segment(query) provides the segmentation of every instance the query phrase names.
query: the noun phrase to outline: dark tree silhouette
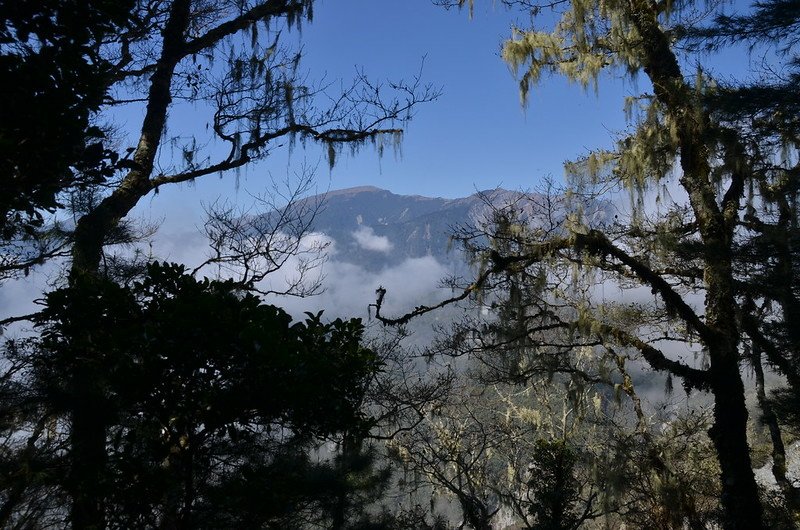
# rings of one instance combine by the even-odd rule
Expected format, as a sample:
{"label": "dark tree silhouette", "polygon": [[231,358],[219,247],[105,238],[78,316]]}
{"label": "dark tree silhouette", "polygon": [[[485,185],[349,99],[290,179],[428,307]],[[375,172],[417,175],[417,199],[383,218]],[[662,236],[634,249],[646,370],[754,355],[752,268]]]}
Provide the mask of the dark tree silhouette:
{"label": "dark tree silhouette", "polygon": [[[72,128],[63,132],[50,125],[21,129],[25,116],[10,115],[2,122],[12,130],[1,137],[3,152],[30,145],[29,138],[43,137],[53,153],[10,162],[5,170],[24,179],[3,180],[14,187],[4,197],[17,202],[0,206],[10,235],[20,226],[38,227],[42,219],[41,211],[57,208],[59,192],[100,183],[82,195],[73,233],[32,253],[28,244],[15,241],[3,255],[14,256],[0,271],[24,271],[55,254],[70,254],[70,284],[80,290],[89,289],[86,282],[104,282],[104,246],[118,241],[128,215],[140,200],[165,185],[177,184],[242,168],[254,160],[267,157],[273,148],[298,141],[318,142],[327,148],[331,164],[340,145],[358,146],[371,141],[380,150],[384,142],[399,142],[401,123],[410,118],[416,104],[435,98],[435,91],[420,86],[419,78],[407,83],[375,84],[362,75],[335,92],[329,84],[315,83],[300,68],[301,52],[282,45],[281,35],[312,17],[313,0],[250,0],[212,3],[195,0],[158,0],[150,2],[75,2],[57,1],[4,3],[0,39],[9,68],[31,73],[27,88],[53,104],[50,117],[65,116],[55,122]],[[97,350],[73,357],[69,372],[76,394],[70,414],[73,494],[73,525],[78,528],[104,527],[101,478],[104,473],[106,418],[102,408],[107,399],[99,382],[107,376]],[[92,124],[116,107],[138,103],[144,112],[137,139],[110,154],[101,143],[104,134]],[[196,102],[206,111],[208,128],[181,132],[169,112],[175,102]],[[165,166],[155,163],[168,137],[177,155]],[[46,171],[26,166],[35,160],[53,161]],[[37,64],[51,60],[40,79]],[[92,328],[83,328],[86,343],[92,341]],[[85,15],[85,26],[77,22]]]}
{"label": "dark tree silhouette", "polygon": [[[27,361],[28,401],[38,401],[35,411],[61,426],[52,435],[63,439],[59,448],[43,443],[41,432],[33,432],[28,450],[48,480],[38,481],[33,468],[9,481],[5,497],[8,506],[6,523],[17,520],[29,506],[16,490],[49,496],[48,516],[64,515],[67,499],[86,498],[87,502],[74,502],[70,519],[77,528],[89,518],[103,518],[110,527],[214,528],[224,526],[260,527],[280,521],[296,520],[302,515],[333,518],[335,504],[328,499],[346,497],[348,492],[381,486],[381,473],[357,487],[342,478],[356,469],[366,477],[371,476],[369,452],[353,450],[315,463],[312,454],[323,442],[362,439],[371,425],[361,406],[368,385],[381,366],[375,354],[360,344],[363,327],[358,320],[323,323],[319,314],[294,324],[287,313],[239,290],[235,283],[193,279],[181,266],[154,263],[143,280],[126,287],[109,282],[88,281],[48,294],[46,307],[37,321],[42,337],[27,342],[16,358]],[[102,436],[94,466],[102,472],[89,490],[79,478],[83,440],[75,439],[74,411],[78,406],[91,409]],[[92,359],[91,379],[77,359]],[[81,513],[75,510],[90,505],[103,514]],[[70,449],[64,451],[63,437],[70,437]]]}
{"label": "dark tree silhouette", "polygon": [[104,145],[104,132],[92,124],[92,115],[103,106],[111,82],[112,62],[102,51],[103,43],[115,35],[130,32],[136,23],[133,16],[134,1],[21,0],[0,4],[0,82],[3,100],[14,104],[4,104],[0,111],[0,236],[7,240],[23,233],[30,234],[43,224],[42,211],[54,211],[60,204],[59,195],[66,190],[103,182],[113,174],[117,156]]}

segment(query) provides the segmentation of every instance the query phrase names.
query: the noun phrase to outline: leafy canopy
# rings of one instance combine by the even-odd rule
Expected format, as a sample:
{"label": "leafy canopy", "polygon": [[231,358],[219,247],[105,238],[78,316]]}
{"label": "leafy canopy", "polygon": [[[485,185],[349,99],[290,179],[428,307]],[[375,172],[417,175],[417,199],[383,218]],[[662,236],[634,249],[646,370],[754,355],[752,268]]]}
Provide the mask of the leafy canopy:
{"label": "leafy canopy", "polygon": [[[42,334],[26,347],[29,398],[50,416],[66,420],[64,436],[72,436],[72,410],[89,406],[105,431],[106,458],[99,484],[106,493],[108,523],[120,527],[156,525],[176,518],[194,526],[249,517],[252,523],[287,517],[311,503],[348,492],[342,482],[349,471],[342,463],[313,463],[309,453],[325,439],[362,438],[372,425],[362,405],[368,384],[382,367],[375,353],[361,345],[363,326],[359,320],[324,322],[320,313],[297,323],[286,312],[238,289],[234,281],[195,280],[180,265],[151,263],[143,280],[125,286],[108,281],[83,279],[47,295],[45,308],[37,322]],[[75,485],[58,471],[64,457],[69,466],[79,466],[72,452],[44,457],[53,447],[41,445],[42,461],[54,460],[44,483],[72,494]]]}

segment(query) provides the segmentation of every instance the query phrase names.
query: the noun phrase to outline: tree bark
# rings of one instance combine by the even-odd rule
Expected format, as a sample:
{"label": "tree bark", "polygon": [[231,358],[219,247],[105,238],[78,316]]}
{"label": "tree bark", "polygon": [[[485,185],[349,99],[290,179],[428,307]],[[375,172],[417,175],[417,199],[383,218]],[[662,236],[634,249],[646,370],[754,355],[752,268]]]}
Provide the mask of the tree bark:
{"label": "tree bark", "polygon": [[70,517],[73,529],[102,530],[105,526],[104,499],[105,486],[104,481],[104,471],[107,459],[106,444],[106,430],[105,411],[98,409],[104,398],[94,383],[96,375],[85,361],[78,364],[73,379],[76,385],[81,383],[80,394],[76,396],[72,414],[72,428],[70,437],[71,453],[70,457],[72,467],[70,475],[72,502]]}
{"label": "tree bark", "polygon": [[[99,276],[103,245],[108,235],[133,208],[152,188],[150,178],[171,101],[171,86],[175,67],[182,57],[186,31],[190,18],[191,0],[175,0],[172,5],[169,18],[164,28],[161,55],[151,79],[146,112],[138,145],[133,157],[135,168],[128,173],[119,186],[93,210],[78,221],[75,232],[70,279],[73,286],[80,277],[90,280]],[[102,390],[94,383],[100,378],[92,359],[76,355],[73,375],[74,387],[81,392],[76,397],[71,415],[71,487],[72,501],[71,514],[72,528],[98,530],[106,527],[103,505],[104,491],[102,485],[106,462],[106,424],[101,411],[96,410],[96,406],[104,401]]]}
{"label": "tree bark", "polygon": [[727,530],[764,530],[763,512],[751,463],[747,434],[748,413],[745,405],[744,388],[739,369],[739,330],[737,326],[731,253],[734,225],[726,219],[726,211],[738,205],[742,189],[741,183],[733,179],[721,209],[718,204],[716,189],[711,181],[710,154],[707,143],[710,130],[710,120],[707,112],[698,107],[697,96],[684,80],[677,59],[671,49],[669,38],[660,27],[655,5],[649,0],[629,0],[629,15],[641,38],[639,54],[645,71],[652,82],[656,98],[665,106],[668,116],[677,126],[682,174],[680,182],[687,191],[703,245],[705,296],[705,319],[712,336],[705,340],[711,364],[711,390],[714,397],[714,424],[709,433],[716,450],[721,469],[723,526]]}
{"label": "tree bark", "polygon": [[752,364],[756,380],[757,397],[762,413],[761,421],[768,429],[772,446],[772,469],[773,475],[784,497],[784,501],[794,521],[800,520],[800,491],[787,476],[787,458],[778,419],[766,395],[765,388],[765,381],[760,352],[756,351],[752,357]]}
{"label": "tree bark", "polygon": [[736,359],[717,355],[711,357],[714,380],[712,384],[712,392],[714,396],[714,426],[708,431],[716,451],[721,470],[723,519],[723,529],[732,530],[765,529],[762,508],[752,466],[746,432],[748,416],[744,395],[744,388]]}
{"label": "tree bark", "polygon": [[191,0],[175,0],[163,32],[162,52],[150,81],[147,106],[139,141],[133,156],[134,169],[129,172],[118,187],[93,210],[79,220],[76,227],[71,273],[73,277],[85,274],[91,276],[97,275],[101,259],[103,243],[107,236],[119,223],[152,188],[150,178],[166,121],[168,108],[172,101],[171,88],[175,67],[184,55],[185,35],[190,19]]}

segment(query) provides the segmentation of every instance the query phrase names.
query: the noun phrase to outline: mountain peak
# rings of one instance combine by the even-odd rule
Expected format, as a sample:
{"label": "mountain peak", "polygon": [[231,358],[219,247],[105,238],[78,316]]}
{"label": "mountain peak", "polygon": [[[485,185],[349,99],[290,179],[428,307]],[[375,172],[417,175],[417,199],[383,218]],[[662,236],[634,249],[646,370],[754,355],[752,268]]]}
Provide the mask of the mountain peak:
{"label": "mountain peak", "polygon": [[[310,200],[314,218],[309,230],[325,234],[336,242],[335,248],[337,260],[376,270],[387,267],[399,260],[432,256],[442,263],[462,263],[463,257],[459,252],[449,252],[452,246],[451,235],[457,227],[482,227],[491,223],[493,210],[514,207],[523,219],[534,221],[540,208],[532,195],[500,188],[477,191],[471,195],[456,199],[436,198],[417,195],[401,195],[373,186],[366,185],[337,190],[303,200]],[[382,249],[393,249],[389,253]],[[604,209],[598,204],[598,210]],[[563,212],[556,212],[557,217]]]}
{"label": "mountain peak", "polygon": [[354,195],[362,193],[367,193],[386,192],[388,191],[374,186],[368,185],[363,185],[365,186],[360,186],[336,190],[331,190],[324,194],[327,197]]}

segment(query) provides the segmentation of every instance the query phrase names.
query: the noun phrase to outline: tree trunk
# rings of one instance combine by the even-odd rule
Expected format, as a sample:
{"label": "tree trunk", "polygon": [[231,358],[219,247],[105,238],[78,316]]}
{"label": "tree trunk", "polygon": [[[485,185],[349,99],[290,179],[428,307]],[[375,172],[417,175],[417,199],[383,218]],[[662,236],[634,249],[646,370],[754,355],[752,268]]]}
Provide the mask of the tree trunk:
{"label": "tree trunk", "polygon": [[[138,145],[133,157],[135,168],[128,173],[118,187],[93,210],[79,220],[75,230],[70,279],[72,283],[81,278],[96,278],[99,274],[104,242],[109,234],[119,223],[152,188],[150,179],[171,100],[171,86],[175,67],[183,56],[185,44],[185,33],[189,23],[191,0],[175,0],[171,7],[169,18],[164,28],[162,51],[151,79],[146,112]],[[73,377],[74,387],[81,393],[76,396],[72,412],[71,449],[71,478],[72,500],[71,517],[73,528],[98,530],[105,527],[103,504],[104,491],[102,486],[106,459],[106,426],[101,412],[95,409],[103,400],[102,390],[93,383],[99,379],[93,360],[76,355]]]}
{"label": "tree trunk", "polygon": [[752,465],[747,435],[748,415],[745,399],[745,391],[740,371],[739,330],[736,317],[736,302],[734,296],[731,248],[733,229],[724,222],[723,215],[718,209],[697,204],[699,200],[693,206],[696,211],[704,247],[704,279],[706,291],[705,310],[706,323],[711,334],[706,343],[710,360],[711,391],[714,397],[714,424],[708,433],[715,447],[721,471],[721,478],[723,517],[722,526],[727,530],[760,530],[766,528],[763,521],[763,511]]}
{"label": "tree trunk", "polygon": [[656,4],[650,0],[629,0],[628,13],[641,38],[638,52],[644,69],[651,81],[656,98],[664,105],[667,114],[676,126],[682,173],[681,184],[688,194],[703,246],[705,297],[705,323],[709,331],[705,341],[711,362],[712,392],[714,396],[714,424],[709,433],[713,441],[721,468],[723,520],[725,530],[764,530],[762,510],[751,462],[746,430],[748,417],[738,359],[739,331],[736,320],[731,253],[734,226],[743,189],[743,180],[733,177],[720,207],[716,186],[712,182],[710,165],[711,153],[707,144],[711,125],[708,113],[700,111],[696,93],[685,81],[669,38],[660,25]]}
{"label": "tree trunk", "polygon": [[90,367],[91,361],[80,358],[76,362],[75,372],[72,376],[77,393],[74,397],[70,438],[72,467],[69,481],[72,498],[70,518],[74,529],[99,530],[105,528],[104,498],[104,473],[107,455],[106,450],[106,414],[102,404],[104,397],[95,383],[96,375]]}
{"label": "tree trunk", "polygon": [[747,438],[747,426],[748,414],[745,403],[744,389],[734,351],[723,359],[715,359],[712,353],[712,371],[713,375],[712,392],[714,396],[714,424],[709,433],[715,447],[721,470],[721,475],[723,518],[722,525],[727,530],[753,530],[764,529],[762,508],[752,466]]}
{"label": "tree trunk", "polygon": [[[752,364],[756,378],[756,385],[757,397],[762,413],[762,422],[768,427],[772,446],[772,473],[783,494],[785,504],[794,522],[800,520],[800,491],[787,476],[786,454],[779,423],[765,392],[765,382],[760,353],[755,352],[752,359]],[[796,523],[793,528],[797,528]]]}

